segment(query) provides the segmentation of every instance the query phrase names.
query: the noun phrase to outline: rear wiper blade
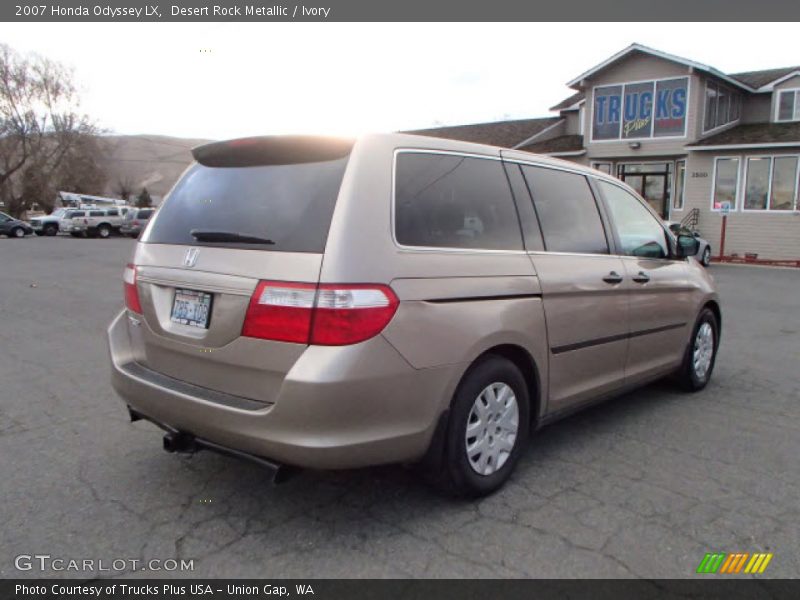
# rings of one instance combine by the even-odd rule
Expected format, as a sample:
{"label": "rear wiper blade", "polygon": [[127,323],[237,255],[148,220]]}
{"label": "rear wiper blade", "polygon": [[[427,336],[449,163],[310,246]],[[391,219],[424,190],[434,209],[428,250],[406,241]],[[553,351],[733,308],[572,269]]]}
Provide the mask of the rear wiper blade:
{"label": "rear wiper blade", "polygon": [[256,236],[241,234],[234,232],[222,231],[204,230],[192,229],[189,234],[197,240],[203,242],[224,242],[254,244],[262,244],[273,245],[276,243],[273,240]]}

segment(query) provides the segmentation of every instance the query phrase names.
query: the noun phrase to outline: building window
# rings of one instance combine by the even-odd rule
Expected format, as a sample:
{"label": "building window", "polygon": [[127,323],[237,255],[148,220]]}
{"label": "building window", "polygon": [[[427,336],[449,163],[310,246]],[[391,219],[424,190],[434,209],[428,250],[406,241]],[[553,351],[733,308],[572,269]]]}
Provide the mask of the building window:
{"label": "building window", "polygon": [[747,159],[745,196],[744,209],[751,211],[791,211],[797,206],[798,186],[798,156],[768,156],[766,157],[751,157]]}
{"label": "building window", "polygon": [[684,188],[685,180],[686,160],[681,160],[676,162],[675,191],[673,202],[673,209],[677,211],[683,210],[684,206]]}
{"label": "building window", "polygon": [[769,206],[770,210],[793,210],[797,196],[798,172],[798,157],[773,157],[773,169],[771,181],[770,200]]}
{"label": "building window", "polygon": [[779,92],[778,100],[777,115],[776,121],[793,121],[800,120],[800,89],[784,90]]}
{"label": "building window", "polygon": [[709,82],[706,83],[705,94],[704,131],[708,131],[733,122],[739,119],[741,110],[741,95],[726,87],[715,82]]}
{"label": "building window", "polygon": [[612,164],[609,162],[596,162],[592,163],[592,167],[597,170],[606,174],[611,175],[612,173]]}
{"label": "building window", "polygon": [[744,210],[765,210],[767,207],[767,201],[769,193],[770,177],[770,158],[751,157],[747,159]]}
{"label": "building window", "polygon": [[688,77],[594,87],[592,97],[592,120],[591,139],[597,141],[606,140],[637,139],[663,137],[684,137],[685,133],[688,98]]}
{"label": "building window", "polygon": [[737,204],[736,201],[738,194],[738,186],[739,158],[717,158],[715,162],[715,167],[714,186],[712,194],[712,210],[720,210],[725,202],[729,203],[731,209],[735,209]]}

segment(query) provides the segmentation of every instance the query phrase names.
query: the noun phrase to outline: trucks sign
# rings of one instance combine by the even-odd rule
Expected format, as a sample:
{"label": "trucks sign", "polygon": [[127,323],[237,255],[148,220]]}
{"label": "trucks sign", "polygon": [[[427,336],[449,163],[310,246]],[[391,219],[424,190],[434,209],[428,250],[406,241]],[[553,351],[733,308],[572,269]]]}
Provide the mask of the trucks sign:
{"label": "trucks sign", "polygon": [[592,140],[636,139],[685,135],[688,91],[688,77],[606,86],[595,87],[593,93],[593,107]]}

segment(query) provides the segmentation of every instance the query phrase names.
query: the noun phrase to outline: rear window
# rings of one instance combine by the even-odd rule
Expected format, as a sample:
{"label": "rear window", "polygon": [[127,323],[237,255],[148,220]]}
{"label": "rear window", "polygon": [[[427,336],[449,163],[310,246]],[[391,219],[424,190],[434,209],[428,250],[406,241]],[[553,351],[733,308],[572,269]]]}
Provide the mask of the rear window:
{"label": "rear window", "polygon": [[136,213],[136,218],[139,219],[145,220],[150,218],[154,210],[150,209],[144,209],[146,210],[141,210]]}
{"label": "rear window", "polygon": [[522,250],[521,231],[509,185],[500,161],[454,155],[404,152],[397,155],[395,201],[395,227],[397,243],[409,246],[503,250]]}
{"label": "rear window", "polygon": [[[143,241],[149,243],[233,247],[276,251],[320,253],[324,251],[333,211],[347,164],[348,157],[330,161],[243,167],[211,167],[200,164],[192,166],[169,194]],[[193,230],[231,233],[271,240],[273,244],[245,244],[237,242],[198,241],[190,234]]]}

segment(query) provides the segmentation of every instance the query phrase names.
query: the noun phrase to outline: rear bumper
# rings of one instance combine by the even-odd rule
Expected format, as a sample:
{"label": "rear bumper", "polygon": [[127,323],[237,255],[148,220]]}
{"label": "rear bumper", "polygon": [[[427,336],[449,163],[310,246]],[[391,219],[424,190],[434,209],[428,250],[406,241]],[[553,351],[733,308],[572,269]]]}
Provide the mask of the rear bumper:
{"label": "rear bumper", "polygon": [[108,336],[112,367],[112,386],[131,410],[153,421],[227,447],[294,466],[327,469],[350,468],[418,460],[425,454],[441,413],[448,404],[464,366],[455,365],[434,369],[413,369],[381,335],[358,345],[337,347],[309,346],[286,375],[272,404],[260,404],[165,377],[136,363],[130,341],[127,312],[122,311],[109,327]]}

